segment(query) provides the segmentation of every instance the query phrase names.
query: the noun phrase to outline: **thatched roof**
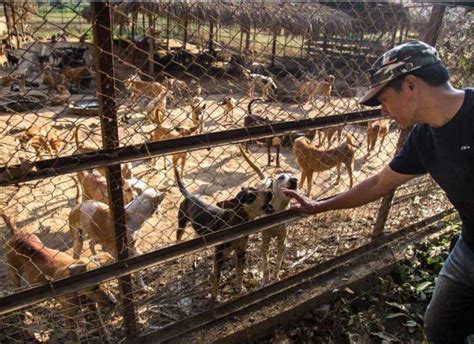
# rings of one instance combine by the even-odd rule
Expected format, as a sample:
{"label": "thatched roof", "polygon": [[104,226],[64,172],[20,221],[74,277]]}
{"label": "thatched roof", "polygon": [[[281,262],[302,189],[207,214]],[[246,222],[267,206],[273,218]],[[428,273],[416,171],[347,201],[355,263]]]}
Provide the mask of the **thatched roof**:
{"label": "thatched roof", "polygon": [[194,1],[182,2],[168,2],[151,1],[142,3],[136,2],[122,2],[117,8],[123,13],[139,12],[148,14],[153,13],[164,17],[168,12],[173,20],[187,18],[189,22],[207,23],[212,22],[226,27],[236,26],[246,30],[253,28],[269,32],[283,32],[288,35],[297,35],[310,36],[318,32],[325,34],[337,33],[342,34],[349,32],[353,29],[353,19],[345,13],[319,4],[311,3],[299,3],[253,2],[248,1],[224,2],[216,1],[198,2]]}

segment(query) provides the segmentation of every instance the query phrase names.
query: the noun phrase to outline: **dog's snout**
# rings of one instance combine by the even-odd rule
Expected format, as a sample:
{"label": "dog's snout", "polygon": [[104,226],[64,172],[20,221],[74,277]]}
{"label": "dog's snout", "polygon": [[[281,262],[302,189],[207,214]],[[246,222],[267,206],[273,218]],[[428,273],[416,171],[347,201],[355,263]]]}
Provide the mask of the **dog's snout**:
{"label": "dog's snout", "polygon": [[292,178],[289,180],[289,184],[288,188],[294,190],[298,189],[297,188],[297,184],[298,182],[297,178]]}

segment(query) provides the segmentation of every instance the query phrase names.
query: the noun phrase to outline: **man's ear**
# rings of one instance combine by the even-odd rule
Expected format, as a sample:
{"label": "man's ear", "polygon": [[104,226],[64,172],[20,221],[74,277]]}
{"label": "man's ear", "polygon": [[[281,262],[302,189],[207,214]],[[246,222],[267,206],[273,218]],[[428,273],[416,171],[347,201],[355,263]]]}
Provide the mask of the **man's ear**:
{"label": "man's ear", "polygon": [[416,85],[419,81],[419,79],[412,75],[407,75],[404,80],[405,82],[407,87],[412,91],[414,90]]}

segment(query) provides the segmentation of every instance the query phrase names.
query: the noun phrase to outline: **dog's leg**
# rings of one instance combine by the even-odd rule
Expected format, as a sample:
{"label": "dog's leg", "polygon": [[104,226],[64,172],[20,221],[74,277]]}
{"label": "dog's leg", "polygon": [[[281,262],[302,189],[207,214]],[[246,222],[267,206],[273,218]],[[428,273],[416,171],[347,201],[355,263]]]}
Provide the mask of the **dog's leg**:
{"label": "dog's leg", "polygon": [[90,311],[94,316],[93,317],[94,319],[93,324],[94,328],[100,329],[99,330],[99,332],[102,338],[105,338],[105,342],[108,343],[112,343],[112,339],[110,335],[110,333],[107,329],[101,313],[97,303],[94,302],[93,304],[89,304],[88,307]]}
{"label": "dog's leg", "polygon": [[349,175],[350,181],[350,188],[352,188],[353,184],[353,158],[352,160],[347,163],[346,162],[346,167]]}
{"label": "dog's leg", "polygon": [[326,133],[324,131],[320,130],[318,130],[318,138],[319,144],[317,145],[321,146],[323,144],[326,137]]}
{"label": "dog's leg", "polygon": [[67,296],[62,298],[61,303],[62,313],[65,320],[68,332],[71,338],[74,343],[80,343],[79,333],[75,319],[78,316],[79,310],[77,306],[79,303],[79,297],[76,292],[70,295],[72,296]]}
{"label": "dog's leg", "polygon": [[236,281],[237,291],[240,295],[241,294],[243,290],[243,273],[245,268],[246,262],[246,252],[248,241],[248,237],[246,237],[237,240],[235,251],[236,253],[236,258],[237,262],[236,267]]}
{"label": "dog's leg", "polygon": [[213,282],[212,291],[212,304],[214,305],[217,299],[218,294],[219,290],[219,286],[222,268],[224,262],[225,256],[224,252],[226,244],[216,246],[214,260]]}
{"label": "dog's leg", "polygon": [[311,193],[312,183],[313,172],[311,170],[309,173],[308,171],[307,177],[308,191],[307,196],[310,196]]}
{"label": "dog's leg", "polygon": [[271,166],[271,151],[272,139],[270,138],[271,139],[267,139],[266,143],[267,149],[267,166]]}
{"label": "dog's leg", "polygon": [[387,134],[387,132],[385,132],[381,135],[380,139],[380,143],[378,152],[380,152],[383,146],[385,138],[386,138]]}
{"label": "dog's leg", "polygon": [[341,169],[341,163],[339,163],[339,165],[338,163],[336,167],[337,169],[337,178],[335,184],[336,185],[338,185],[340,181]]}
{"label": "dog's leg", "polygon": [[267,232],[263,232],[262,235],[262,243],[261,250],[262,264],[263,280],[262,284],[265,285],[268,283],[269,279],[269,269],[268,265],[269,255],[269,249],[271,238],[270,234]]}
{"label": "dog's leg", "polygon": [[281,144],[277,144],[276,147],[276,166],[279,167],[280,167],[279,157],[280,153]]}
{"label": "dog's leg", "polygon": [[70,226],[70,234],[72,238],[73,244],[73,258],[75,259],[79,259],[82,252],[83,246],[83,242],[84,238],[83,237],[83,233],[81,229],[74,227]]}
{"label": "dog's leg", "polygon": [[300,184],[302,188],[304,187],[304,183],[306,179],[307,175],[305,171],[303,170],[302,169],[301,180],[301,184]]}
{"label": "dog's leg", "polygon": [[279,279],[279,275],[281,268],[286,248],[287,230],[286,226],[283,228],[279,230],[281,231],[277,237],[277,255],[275,268],[273,276],[274,281]]}
{"label": "dog's leg", "polygon": [[330,147],[332,142],[333,137],[335,133],[335,131],[331,129],[330,129],[328,133],[327,132],[327,137],[328,147]]}

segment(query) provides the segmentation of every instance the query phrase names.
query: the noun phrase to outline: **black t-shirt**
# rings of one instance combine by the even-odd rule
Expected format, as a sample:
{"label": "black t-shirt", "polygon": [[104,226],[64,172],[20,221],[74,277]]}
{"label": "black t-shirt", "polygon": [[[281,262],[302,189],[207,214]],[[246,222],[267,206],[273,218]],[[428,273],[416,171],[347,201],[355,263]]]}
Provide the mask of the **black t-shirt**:
{"label": "black t-shirt", "polygon": [[463,223],[462,232],[463,237],[470,248],[474,251],[474,89],[466,89],[464,101],[460,109],[454,117],[442,127],[434,128],[426,124],[419,124],[414,127],[408,136],[399,154],[388,164],[396,173],[415,175],[429,173],[432,177],[446,193],[448,198],[460,214]]}

